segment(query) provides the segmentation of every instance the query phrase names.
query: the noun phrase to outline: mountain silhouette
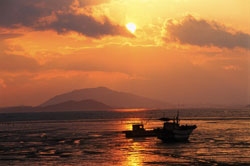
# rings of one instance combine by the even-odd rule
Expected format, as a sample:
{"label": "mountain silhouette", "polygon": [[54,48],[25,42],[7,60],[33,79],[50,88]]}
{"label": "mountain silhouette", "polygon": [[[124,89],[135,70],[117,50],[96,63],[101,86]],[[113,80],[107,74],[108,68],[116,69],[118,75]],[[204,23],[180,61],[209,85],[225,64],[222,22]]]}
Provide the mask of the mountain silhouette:
{"label": "mountain silhouette", "polygon": [[39,106],[35,107],[29,106],[22,106],[10,107],[0,108],[0,112],[61,112],[76,111],[80,111],[99,110],[108,110],[112,109],[112,107],[97,101],[89,99],[86,100],[76,101],[71,100],[56,104],[54,104],[46,106]]}
{"label": "mountain silhouette", "polygon": [[0,112],[9,112],[7,113],[14,112],[30,112],[34,110],[34,107],[30,106],[14,106],[12,107],[2,107],[0,108]]}
{"label": "mountain silhouette", "polygon": [[48,100],[39,106],[45,107],[46,106],[53,105],[72,100],[73,101],[79,101],[89,99],[95,100],[105,104],[112,107],[113,108],[166,108],[167,104],[160,101],[155,100],[144,97],[143,97],[128,93],[115,91],[104,87],[100,87],[96,88],[90,88],[77,90],[59,95],[56,96]]}
{"label": "mountain silhouette", "polygon": [[98,110],[111,109],[113,108],[109,106],[100,102],[90,99],[86,99],[88,100],[75,101],[71,100],[56,104],[45,106],[36,107],[36,110],[43,111],[76,111],[93,110]]}

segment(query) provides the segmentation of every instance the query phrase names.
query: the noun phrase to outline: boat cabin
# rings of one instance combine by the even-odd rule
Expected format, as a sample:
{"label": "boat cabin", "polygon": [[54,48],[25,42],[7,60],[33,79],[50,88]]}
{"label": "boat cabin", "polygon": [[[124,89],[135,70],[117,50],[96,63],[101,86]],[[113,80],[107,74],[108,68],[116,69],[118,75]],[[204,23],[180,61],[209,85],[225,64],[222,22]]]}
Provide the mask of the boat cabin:
{"label": "boat cabin", "polygon": [[163,126],[163,129],[171,130],[176,128],[180,126],[179,125],[178,123],[170,122],[165,122]]}
{"label": "boat cabin", "polygon": [[132,130],[135,131],[145,131],[143,124],[135,124],[132,126]]}

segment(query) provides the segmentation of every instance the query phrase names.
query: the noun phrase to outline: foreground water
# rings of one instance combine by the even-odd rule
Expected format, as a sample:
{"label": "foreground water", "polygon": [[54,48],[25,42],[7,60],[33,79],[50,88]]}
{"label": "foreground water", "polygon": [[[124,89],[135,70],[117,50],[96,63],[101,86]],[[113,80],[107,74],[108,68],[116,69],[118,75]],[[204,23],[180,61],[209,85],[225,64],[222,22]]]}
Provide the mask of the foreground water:
{"label": "foreground water", "polygon": [[[163,111],[156,114],[149,111],[136,113],[132,112],[119,113],[115,112],[109,112],[81,113],[77,112],[73,113],[49,113],[5,114],[0,114],[0,165],[79,165],[108,166],[112,165],[131,166],[156,165],[154,166],[169,165],[242,165],[250,165],[250,123],[249,110],[242,110],[237,113],[238,117],[236,117],[234,110],[226,111],[224,110],[216,111],[219,116],[215,117],[212,111],[204,116],[203,112],[194,114],[194,112],[182,111],[179,113],[187,120],[182,120],[181,123],[188,124],[195,124],[199,127],[193,133],[187,143],[163,143],[155,137],[134,139],[127,139],[121,131],[131,129],[131,123],[143,121],[146,128],[151,128],[160,127],[163,123],[154,119],[161,115],[169,116],[173,116],[175,112],[167,111]],[[147,120],[150,116],[152,120]]]}

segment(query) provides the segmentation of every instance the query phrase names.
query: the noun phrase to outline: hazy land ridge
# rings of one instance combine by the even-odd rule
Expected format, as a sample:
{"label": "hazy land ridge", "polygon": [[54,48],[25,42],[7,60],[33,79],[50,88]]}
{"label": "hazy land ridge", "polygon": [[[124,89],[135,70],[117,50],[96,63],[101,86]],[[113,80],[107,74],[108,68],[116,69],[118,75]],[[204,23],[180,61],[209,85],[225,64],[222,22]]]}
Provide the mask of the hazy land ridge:
{"label": "hazy land ridge", "polygon": [[100,87],[96,88],[90,88],[77,90],[59,95],[56,96],[48,100],[39,106],[46,106],[54,104],[58,104],[67,101],[71,100],[78,101],[90,99],[106,104],[112,107],[113,108],[118,108],[116,109],[123,108],[128,108],[126,109],[133,108],[166,108],[168,105],[165,103],[160,101],[147,98],[136,95],[130,93],[122,92],[115,91],[104,87]]}
{"label": "hazy land ridge", "polygon": [[163,102],[140,96],[129,93],[116,91],[103,87],[99,87],[97,88],[91,88],[75,90],[71,92],[64,93],[51,98],[46,101],[40,105],[35,107],[29,106],[22,106],[10,107],[0,108],[0,112],[42,112],[57,111],[55,112],[62,111],[60,112],[69,111],[76,111],[95,110],[99,110],[122,109],[140,109],[144,108],[147,109],[151,109],[155,108],[160,109],[167,108],[169,105]]}

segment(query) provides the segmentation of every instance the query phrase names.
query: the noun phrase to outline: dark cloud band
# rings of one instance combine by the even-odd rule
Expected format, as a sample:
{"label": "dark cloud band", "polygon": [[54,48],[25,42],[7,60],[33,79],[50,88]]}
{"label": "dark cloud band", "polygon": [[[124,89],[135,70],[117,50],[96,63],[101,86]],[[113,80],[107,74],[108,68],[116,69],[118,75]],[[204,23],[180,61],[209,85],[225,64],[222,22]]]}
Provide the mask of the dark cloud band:
{"label": "dark cloud band", "polygon": [[[77,14],[73,11],[72,6],[77,2],[79,8],[91,5],[96,5],[100,3],[106,2],[108,0],[76,0],[78,1],[72,0],[13,0],[0,0],[0,27],[9,28],[28,27],[37,30],[53,30],[59,33],[65,33],[71,31],[77,32],[81,34],[89,37],[98,38],[109,35],[111,36],[120,35],[120,36],[133,37],[133,35],[128,32],[125,27],[118,25],[114,24],[106,17],[102,22],[98,21],[93,17],[89,15],[81,14]],[[50,16],[53,20],[48,20]]]}
{"label": "dark cloud band", "polygon": [[78,15],[70,13],[66,13],[68,14],[58,14],[56,20],[48,24],[35,26],[35,29],[40,30],[54,30],[58,32],[59,33],[65,33],[71,31],[77,32],[83,35],[90,37],[99,38],[101,37],[110,35],[111,36],[120,35],[130,37],[132,37],[132,33],[131,35],[124,27],[117,25],[112,24],[109,19],[105,18],[102,22],[96,21],[93,17],[85,15]]}
{"label": "dark cloud band", "polygon": [[38,62],[34,59],[29,57],[14,55],[9,55],[2,53],[0,53],[0,72],[3,71],[11,72],[24,71],[35,71],[39,70],[40,66]]}
{"label": "dark cloud band", "polygon": [[239,47],[247,49],[250,49],[250,35],[242,32],[237,32],[233,33],[229,31],[223,26],[217,23],[213,22],[209,22],[203,19],[199,20],[198,20],[191,16],[187,16],[181,22],[177,23],[173,23],[173,21],[169,20],[166,25],[166,30],[168,34],[168,38],[166,38],[166,41],[178,41],[183,44],[188,44],[202,46],[214,46],[222,48],[232,48]]}

